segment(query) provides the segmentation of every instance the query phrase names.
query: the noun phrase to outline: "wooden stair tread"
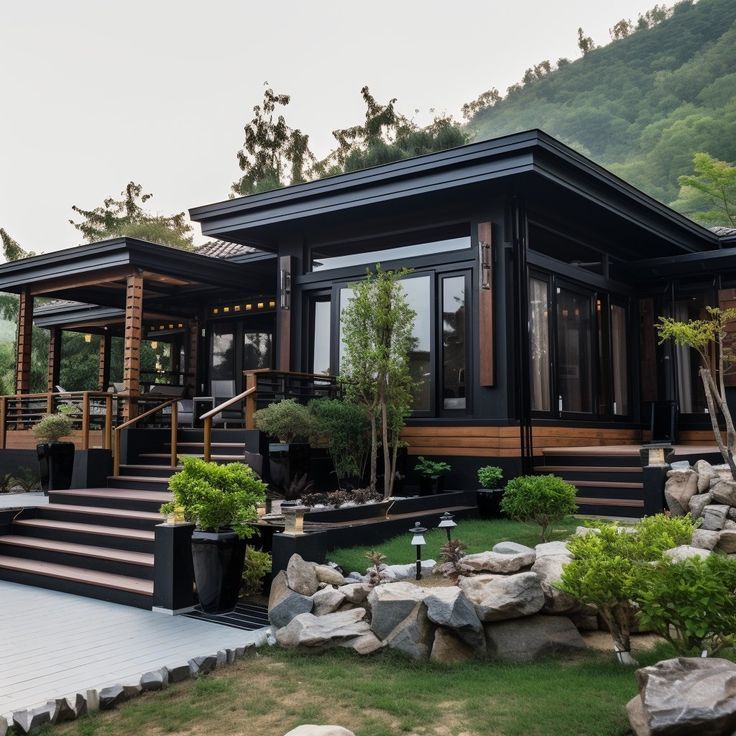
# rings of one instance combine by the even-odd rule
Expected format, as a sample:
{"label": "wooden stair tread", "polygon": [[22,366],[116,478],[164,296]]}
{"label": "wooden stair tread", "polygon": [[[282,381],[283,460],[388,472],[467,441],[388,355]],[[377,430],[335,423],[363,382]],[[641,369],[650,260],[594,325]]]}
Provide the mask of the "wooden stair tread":
{"label": "wooden stair tread", "polygon": [[614,488],[629,489],[643,489],[643,483],[639,482],[607,481],[574,480],[573,484],[578,487]]}
{"label": "wooden stair tread", "polygon": [[[143,471],[153,469],[160,470],[164,469],[169,470],[173,473],[181,471],[183,466],[179,465],[172,467],[168,464],[121,464],[119,468],[124,469],[138,471]],[[153,454],[142,455],[142,456],[149,457],[153,457]],[[159,457],[170,457],[167,455],[162,455]]]}
{"label": "wooden stair tread", "polygon": [[40,508],[43,510],[49,510],[57,512],[79,513],[126,518],[131,518],[161,522],[166,518],[160,513],[119,509],[104,507],[80,506],[67,504],[60,504],[50,503]]}
{"label": "wooden stair tread", "polygon": [[116,499],[150,501],[158,501],[165,503],[171,500],[171,493],[159,491],[150,491],[133,489],[117,488],[100,488],[98,489],[77,489],[61,491],[51,491],[49,494],[50,497],[57,493],[64,495],[82,498],[93,497],[107,497]]}
{"label": "wooden stair tread", "polygon": [[53,520],[49,519],[16,519],[12,524],[41,529],[49,529],[53,528],[67,531],[97,535],[102,535],[153,542],[156,534],[151,531],[124,528]]}
{"label": "wooden stair tread", "polygon": [[617,499],[595,498],[577,497],[575,502],[579,505],[592,505],[603,506],[626,507],[644,508],[644,501],[639,499]]}
{"label": "wooden stair tread", "polygon": [[[167,462],[165,465],[161,464],[143,465],[138,467],[143,468],[152,467],[156,468],[169,467],[168,464],[170,457],[169,453],[140,453],[138,457],[156,459],[165,459]],[[230,462],[242,462],[245,460],[238,455],[225,455],[211,454],[211,460],[226,460]],[[187,457],[192,457],[203,458],[203,454],[189,453],[177,453],[178,458]],[[175,469],[180,470],[180,466]]]}
{"label": "wooden stair tread", "polygon": [[591,472],[614,473],[633,473],[642,472],[642,467],[626,466],[573,466],[542,465],[534,467],[534,471],[543,473],[554,472]]}
{"label": "wooden stair tread", "polygon": [[101,572],[59,564],[0,555],[0,568],[60,579],[102,587],[116,589],[143,595],[153,596],[153,581],[116,574]]}
{"label": "wooden stair tread", "polygon": [[29,548],[42,549],[63,553],[93,557],[102,559],[153,567],[154,561],[153,554],[115,549],[47,539],[13,534],[0,536],[0,544],[5,544]]}
{"label": "wooden stair tread", "polygon": [[[216,447],[245,448],[245,443],[241,442],[219,442],[213,441],[210,446],[214,448]],[[177,447],[204,447],[204,442],[184,441],[177,441]],[[171,442],[166,442],[165,445],[170,446]]]}

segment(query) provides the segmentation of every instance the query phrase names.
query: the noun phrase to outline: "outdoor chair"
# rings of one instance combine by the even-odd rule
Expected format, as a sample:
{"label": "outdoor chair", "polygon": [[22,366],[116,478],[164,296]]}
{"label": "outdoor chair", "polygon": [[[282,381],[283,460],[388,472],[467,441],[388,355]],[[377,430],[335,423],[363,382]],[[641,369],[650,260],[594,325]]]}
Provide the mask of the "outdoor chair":
{"label": "outdoor chair", "polygon": [[[214,399],[214,403],[215,407],[236,395],[235,381],[232,379],[225,380],[211,380],[211,394]],[[213,423],[223,425],[226,429],[229,424],[234,424],[242,426],[244,422],[244,417],[242,405],[234,406],[225,410],[213,418]]]}

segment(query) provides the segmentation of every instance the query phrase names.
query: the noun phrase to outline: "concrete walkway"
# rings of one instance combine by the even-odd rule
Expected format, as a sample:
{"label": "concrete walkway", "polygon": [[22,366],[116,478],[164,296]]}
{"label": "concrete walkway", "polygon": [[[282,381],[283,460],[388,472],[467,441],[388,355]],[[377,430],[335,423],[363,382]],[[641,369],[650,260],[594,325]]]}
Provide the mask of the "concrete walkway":
{"label": "concrete walkway", "polygon": [[0,509],[10,509],[42,506],[48,504],[48,497],[44,495],[42,491],[36,492],[0,494]]}
{"label": "concrete walkway", "polygon": [[249,632],[179,616],[171,616],[52,591],[0,581],[0,715],[8,716],[13,711],[41,705],[51,698],[68,696],[94,688],[137,682],[143,673],[162,667],[185,663],[190,658],[265,640],[266,629]]}

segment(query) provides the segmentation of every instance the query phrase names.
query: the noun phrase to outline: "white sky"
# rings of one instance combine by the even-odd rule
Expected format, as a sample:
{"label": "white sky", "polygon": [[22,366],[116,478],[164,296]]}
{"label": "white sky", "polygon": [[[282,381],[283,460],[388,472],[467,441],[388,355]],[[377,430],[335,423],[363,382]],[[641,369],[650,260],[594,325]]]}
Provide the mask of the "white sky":
{"label": "white sky", "polygon": [[79,244],[78,232],[68,223],[73,203],[88,209],[119,193],[131,178],[153,194],[152,208],[166,214],[226,198],[239,171],[234,153],[242,145],[242,127],[261,97],[265,80],[277,91],[292,94],[286,121],[310,134],[314,152],[324,156],[332,146],[331,130],[360,122],[363,110],[359,90],[366,83],[379,101],[398,96],[398,108],[423,123],[431,117],[430,108],[460,116],[460,106],[493,85],[502,91],[521,77],[525,69],[542,59],[577,58],[576,31],[579,25],[600,44],[609,41],[608,29],[622,17],[634,19],[655,0],[375,0],[359,3],[346,0],[283,0],[279,2],[167,0],[0,0],[0,222],[27,250],[48,251]]}

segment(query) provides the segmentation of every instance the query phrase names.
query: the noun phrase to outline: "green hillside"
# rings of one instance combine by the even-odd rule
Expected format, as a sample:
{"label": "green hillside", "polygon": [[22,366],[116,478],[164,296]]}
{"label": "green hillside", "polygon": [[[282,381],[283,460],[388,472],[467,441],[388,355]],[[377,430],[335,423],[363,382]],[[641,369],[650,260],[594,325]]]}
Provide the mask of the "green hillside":
{"label": "green hillside", "polygon": [[688,2],[677,4],[671,17],[655,26],[593,50],[586,55],[516,89],[492,107],[478,111],[468,125],[474,141],[531,128],[542,128],[667,204],[674,201],[678,192],[677,176],[691,172],[693,153],[703,151],[725,161],[736,162],[736,0],[701,0],[695,4]]}

